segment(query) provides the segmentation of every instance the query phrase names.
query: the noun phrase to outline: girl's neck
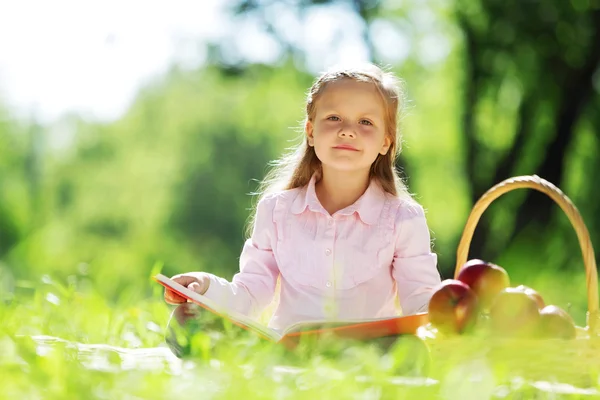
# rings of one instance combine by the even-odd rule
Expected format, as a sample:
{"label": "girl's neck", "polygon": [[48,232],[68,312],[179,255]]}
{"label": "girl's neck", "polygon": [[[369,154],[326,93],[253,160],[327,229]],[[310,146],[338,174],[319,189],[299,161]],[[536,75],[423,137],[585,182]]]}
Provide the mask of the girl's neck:
{"label": "girl's neck", "polygon": [[337,171],[333,171],[323,168],[322,177],[316,184],[315,189],[317,197],[324,208],[330,215],[355,203],[364,193],[368,187],[370,182],[368,169],[365,173],[353,171],[354,172]]}

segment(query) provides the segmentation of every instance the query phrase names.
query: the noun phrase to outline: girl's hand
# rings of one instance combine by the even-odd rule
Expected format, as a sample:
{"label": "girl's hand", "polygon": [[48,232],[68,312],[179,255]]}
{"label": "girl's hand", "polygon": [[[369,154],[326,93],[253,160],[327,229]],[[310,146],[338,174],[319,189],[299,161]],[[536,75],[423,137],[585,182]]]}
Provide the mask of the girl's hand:
{"label": "girl's hand", "polygon": [[[208,290],[210,283],[210,278],[206,273],[200,272],[190,272],[192,273],[179,274],[172,277],[172,280],[197,293],[203,295]],[[164,298],[167,303],[175,305],[187,302],[187,300],[171,290],[165,287]]]}

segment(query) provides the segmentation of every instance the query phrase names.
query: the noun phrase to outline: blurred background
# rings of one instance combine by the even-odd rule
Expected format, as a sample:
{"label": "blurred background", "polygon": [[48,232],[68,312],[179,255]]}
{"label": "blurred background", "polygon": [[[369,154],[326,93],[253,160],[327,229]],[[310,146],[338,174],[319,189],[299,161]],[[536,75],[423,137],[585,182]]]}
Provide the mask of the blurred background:
{"label": "blurred background", "polygon": [[[160,269],[167,275],[201,269],[230,278],[237,271],[245,224],[254,199],[251,195],[267,170],[267,163],[297,141],[306,91],[317,73],[339,61],[369,61],[389,67],[403,79],[408,100],[402,118],[403,151],[398,163],[418,201],[425,207],[443,278],[452,277],[459,239],[474,202],[491,186],[514,175],[536,174],[559,186],[579,208],[596,248],[600,248],[600,1],[594,0],[406,0],[201,0],[80,2],[75,0],[23,1],[0,5],[0,294],[10,301],[52,281],[80,292],[95,291],[108,300],[129,302],[157,295],[149,276]],[[575,231],[560,208],[548,197],[531,190],[518,190],[502,196],[487,209],[474,234],[470,255],[504,265],[514,282],[534,285],[546,275],[545,289],[556,303],[571,308],[580,325],[587,306],[583,262]]]}

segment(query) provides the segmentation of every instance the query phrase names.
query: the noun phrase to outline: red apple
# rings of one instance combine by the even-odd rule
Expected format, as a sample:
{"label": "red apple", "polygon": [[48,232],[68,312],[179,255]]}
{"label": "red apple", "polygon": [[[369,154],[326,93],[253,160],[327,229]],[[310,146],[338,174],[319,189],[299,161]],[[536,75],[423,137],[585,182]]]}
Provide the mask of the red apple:
{"label": "red apple", "polygon": [[452,279],[447,279],[440,284],[430,299],[428,312],[430,323],[441,332],[447,334],[461,334],[471,329],[477,320],[478,312],[478,299],[474,292],[465,283]]}
{"label": "red apple", "polygon": [[545,302],[542,296],[535,290],[527,286],[522,285],[518,285],[515,289],[522,291],[531,296],[535,299],[538,305],[538,309],[541,310],[546,306]]}
{"label": "red apple", "polygon": [[505,269],[495,264],[478,259],[473,259],[466,262],[462,267],[457,277],[458,280],[468,285],[476,294],[480,302],[481,307],[487,312],[493,300],[498,293],[510,285],[509,277]]}
{"label": "red apple", "polygon": [[548,305],[540,311],[539,333],[541,337],[549,338],[572,339],[576,337],[576,329],[574,321],[566,311],[554,305]]}
{"label": "red apple", "polygon": [[500,336],[517,337],[523,338],[528,337],[532,337],[537,334],[540,317],[540,313],[538,308],[538,304],[534,297],[527,294],[523,291],[515,288],[509,287],[501,291],[494,300],[490,308],[490,323],[492,332]]}

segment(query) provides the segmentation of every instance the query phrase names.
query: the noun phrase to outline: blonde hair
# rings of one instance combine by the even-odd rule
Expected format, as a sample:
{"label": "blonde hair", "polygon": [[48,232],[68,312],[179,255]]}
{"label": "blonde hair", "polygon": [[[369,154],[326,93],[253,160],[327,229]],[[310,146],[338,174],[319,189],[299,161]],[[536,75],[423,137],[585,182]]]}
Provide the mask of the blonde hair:
{"label": "blonde hair", "polygon": [[[394,196],[405,198],[410,201],[412,197],[395,167],[395,163],[401,148],[401,138],[398,126],[399,115],[403,105],[403,98],[404,94],[401,87],[401,82],[393,73],[385,71],[373,64],[366,64],[358,66],[345,66],[335,67],[321,74],[314,82],[307,95],[306,104],[306,114],[302,126],[303,132],[307,121],[311,120],[315,117],[317,101],[330,83],[346,79],[350,79],[360,82],[367,82],[375,85],[385,105],[385,131],[391,142],[388,152],[384,155],[379,154],[370,169],[370,177],[376,179],[385,191]],[[259,186],[257,203],[267,195],[280,191],[302,187],[308,184],[312,176],[316,173],[318,178],[322,172],[321,163],[316,154],[314,148],[308,145],[306,135],[303,134],[303,139],[291,152],[284,154],[281,158],[270,163],[271,168]],[[255,209],[249,219],[248,234],[253,230]]]}

